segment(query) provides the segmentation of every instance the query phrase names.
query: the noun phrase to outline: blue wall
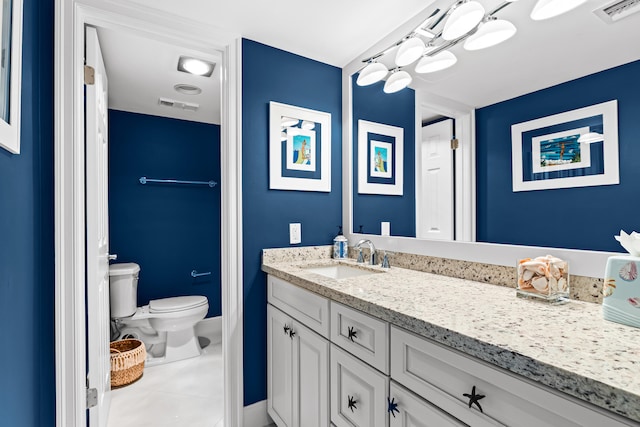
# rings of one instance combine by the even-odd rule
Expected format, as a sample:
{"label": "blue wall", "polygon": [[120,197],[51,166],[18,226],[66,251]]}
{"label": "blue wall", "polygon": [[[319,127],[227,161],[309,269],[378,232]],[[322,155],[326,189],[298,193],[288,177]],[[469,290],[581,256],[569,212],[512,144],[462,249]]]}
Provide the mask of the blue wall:
{"label": "blue wall", "polygon": [[[209,316],[221,315],[220,234],[220,187],[161,184],[139,184],[140,176],[155,178],[213,181],[220,182],[220,127],[216,125],[110,110],[109,115],[110,146],[109,153],[109,186],[110,252],[118,255],[118,262],[137,262],[141,267],[138,294],[138,306],[147,304],[149,300],[184,295],[205,295],[209,301]],[[189,273],[194,269],[200,272],[213,272],[210,276],[192,278]]]}
{"label": "blue wall", "polygon": [[[637,142],[640,129],[640,85],[633,83],[640,73],[640,61],[631,63],[476,110],[477,176],[477,237],[479,241],[612,251],[621,251],[621,246],[612,238],[622,229],[630,232],[640,228],[638,213],[640,209],[640,168],[638,164],[640,146]],[[511,161],[511,125],[533,119],[608,101],[618,99],[618,121],[620,160],[620,185],[516,192],[512,192]]]}
{"label": "blue wall", "polygon": [[2,349],[0,353],[0,365],[3,369],[0,384],[0,426],[34,427],[53,426],[55,422],[54,335],[54,319],[53,154],[53,44],[54,1],[24,0],[21,140],[21,155],[14,155],[0,148],[0,324],[3,328]]}
{"label": "blue wall", "polygon": [[[373,234],[381,234],[381,221],[390,221],[391,235],[400,236],[416,237],[415,227],[415,91],[408,88],[390,95],[383,92],[384,81],[368,86],[362,87],[354,83],[358,75],[354,75],[352,79],[353,111],[353,148],[354,170],[353,181],[353,222],[354,231],[358,231],[362,224],[364,233]],[[362,194],[358,194],[358,123],[360,119],[378,123],[400,127],[404,129],[404,189],[403,196],[397,196]]]}
{"label": "blue wall", "polygon": [[[242,94],[243,194],[244,318],[244,404],[249,405],[266,398],[266,276],[261,271],[261,250],[265,248],[289,246],[289,222],[302,223],[302,246],[331,244],[341,222],[342,209],[341,196],[341,69],[245,39],[242,44],[243,68]],[[268,124],[270,100],[330,113],[332,121],[331,193],[269,190]]]}

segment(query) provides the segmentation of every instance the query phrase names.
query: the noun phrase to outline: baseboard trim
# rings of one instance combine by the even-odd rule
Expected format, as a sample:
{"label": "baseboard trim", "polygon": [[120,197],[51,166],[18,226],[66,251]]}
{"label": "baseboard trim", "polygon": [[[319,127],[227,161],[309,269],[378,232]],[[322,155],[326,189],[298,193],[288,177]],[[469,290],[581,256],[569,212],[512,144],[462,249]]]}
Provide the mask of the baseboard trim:
{"label": "baseboard trim", "polygon": [[267,401],[263,400],[250,405],[244,407],[244,427],[262,427],[275,426],[272,420],[267,413]]}

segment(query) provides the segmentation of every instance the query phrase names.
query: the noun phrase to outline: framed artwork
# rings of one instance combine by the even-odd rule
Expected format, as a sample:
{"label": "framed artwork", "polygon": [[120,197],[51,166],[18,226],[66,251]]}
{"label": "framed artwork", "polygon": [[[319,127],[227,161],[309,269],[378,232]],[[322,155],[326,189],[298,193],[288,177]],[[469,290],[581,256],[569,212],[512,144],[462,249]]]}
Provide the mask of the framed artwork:
{"label": "framed artwork", "polygon": [[[606,102],[513,125],[511,129],[512,135],[512,184],[514,192],[536,190],[619,184],[619,164],[617,118],[617,100]],[[587,138],[593,135],[597,138]]]}
{"label": "framed artwork", "polygon": [[269,139],[269,188],[279,190],[331,192],[331,114],[274,102],[270,102]]}
{"label": "framed artwork", "polygon": [[396,195],[403,195],[403,143],[404,129],[399,127],[391,126],[358,119],[358,193],[363,194]]}
{"label": "framed artwork", "polygon": [[11,1],[4,1],[0,7],[0,42],[2,53],[2,61],[0,61],[0,146],[12,153],[20,154],[20,129],[22,54],[22,22],[23,0],[13,0]]}

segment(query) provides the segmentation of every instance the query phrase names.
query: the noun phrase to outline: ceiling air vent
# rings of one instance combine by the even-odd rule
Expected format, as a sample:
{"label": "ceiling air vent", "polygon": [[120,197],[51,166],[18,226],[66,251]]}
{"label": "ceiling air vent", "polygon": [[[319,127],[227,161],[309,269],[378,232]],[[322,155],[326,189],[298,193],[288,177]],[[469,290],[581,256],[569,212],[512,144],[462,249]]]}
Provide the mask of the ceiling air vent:
{"label": "ceiling air vent", "polygon": [[181,110],[193,111],[196,112],[199,108],[199,104],[179,101],[166,98],[159,98],[158,103],[159,105],[168,107]]}
{"label": "ceiling air vent", "polygon": [[594,11],[594,13],[600,17],[604,21],[608,23],[614,23],[632,14],[640,11],[640,0],[620,0],[607,5]]}

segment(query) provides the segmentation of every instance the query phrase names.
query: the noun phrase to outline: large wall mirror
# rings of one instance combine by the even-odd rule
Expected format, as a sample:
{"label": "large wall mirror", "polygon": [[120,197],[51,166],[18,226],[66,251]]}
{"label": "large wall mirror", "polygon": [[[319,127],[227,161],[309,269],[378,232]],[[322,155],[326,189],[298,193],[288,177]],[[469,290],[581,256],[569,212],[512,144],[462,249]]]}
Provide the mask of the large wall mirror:
{"label": "large wall mirror", "polygon": [[22,58],[22,11],[23,5],[22,0],[3,0],[0,10],[0,102],[0,146],[12,153],[19,154],[20,150],[20,125]]}
{"label": "large wall mirror", "polygon": [[[365,235],[392,249],[429,253],[460,254],[484,244],[494,244],[606,252],[622,251],[613,237],[621,228],[629,232],[640,228],[634,214],[640,207],[640,198],[636,197],[640,173],[635,161],[640,155],[640,145],[635,142],[640,131],[640,87],[635,80],[640,73],[640,51],[634,41],[640,39],[640,6],[619,8],[610,0],[590,0],[565,13],[544,19],[535,1],[508,2],[493,0],[467,2],[482,5],[479,20],[468,33],[456,34],[446,27],[460,5],[456,0],[437,0],[344,68],[344,226],[355,239]],[[619,145],[619,183],[515,192],[512,186],[512,126],[613,100],[617,101],[617,141]],[[401,195],[374,194],[359,190],[358,181],[364,171],[367,179],[386,182],[372,176],[379,147],[389,147],[388,170],[393,169],[393,158],[398,158],[387,136],[370,132],[363,138],[358,129],[363,120],[403,129],[403,191]],[[383,80],[363,87],[356,82],[369,62],[382,64],[389,72]],[[477,49],[492,26],[502,26],[502,33],[516,32],[506,40],[491,47]],[[597,160],[606,140],[582,146]],[[559,155],[566,161],[580,157],[568,146]],[[407,88],[393,92],[407,78],[412,80]],[[418,51],[417,60],[405,65],[412,51]],[[504,249],[510,266],[517,256]],[[457,140],[457,150],[451,150],[451,139]],[[624,201],[625,209],[611,209]]]}

